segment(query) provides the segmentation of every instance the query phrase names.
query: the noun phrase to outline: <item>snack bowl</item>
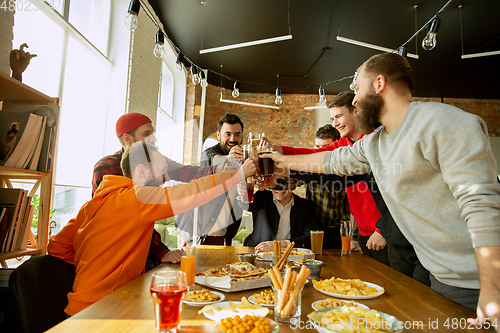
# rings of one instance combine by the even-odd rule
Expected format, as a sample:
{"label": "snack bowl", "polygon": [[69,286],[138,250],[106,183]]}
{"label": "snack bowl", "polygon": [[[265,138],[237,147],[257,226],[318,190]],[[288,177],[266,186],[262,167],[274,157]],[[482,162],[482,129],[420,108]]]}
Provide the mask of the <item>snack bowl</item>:
{"label": "snack bowl", "polygon": [[253,264],[255,263],[257,256],[256,254],[250,253],[239,253],[238,256],[240,261],[243,262],[247,262]]}
{"label": "snack bowl", "polygon": [[320,276],[321,271],[323,263],[322,261],[317,260],[313,260],[311,261],[306,261],[302,262],[302,265],[304,265],[311,270],[310,278],[319,278]]}

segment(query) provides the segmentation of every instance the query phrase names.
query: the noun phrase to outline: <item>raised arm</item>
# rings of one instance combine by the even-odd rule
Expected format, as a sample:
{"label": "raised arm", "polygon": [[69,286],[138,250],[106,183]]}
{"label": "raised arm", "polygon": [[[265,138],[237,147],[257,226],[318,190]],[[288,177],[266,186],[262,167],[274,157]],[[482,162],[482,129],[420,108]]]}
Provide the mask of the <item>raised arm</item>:
{"label": "raised arm", "polygon": [[216,167],[205,166],[207,167],[193,166],[183,165],[176,162],[166,157],[165,156],[168,166],[168,174],[170,179],[183,182],[189,182],[194,179],[198,179],[202,177],[216,173],[215,170]]}

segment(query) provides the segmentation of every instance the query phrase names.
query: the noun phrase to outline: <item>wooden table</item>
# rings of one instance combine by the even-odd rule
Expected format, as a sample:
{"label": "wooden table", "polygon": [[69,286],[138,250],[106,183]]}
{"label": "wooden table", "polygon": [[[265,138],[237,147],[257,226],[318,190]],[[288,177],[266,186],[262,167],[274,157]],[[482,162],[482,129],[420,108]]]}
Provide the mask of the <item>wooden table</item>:
{"label": "wooden table", "polygon": [[[475,317],[475,312],[450,301],[426,286],[360,253],[353,253],[347,256],[340,256],[339,250],[324,250],[324,254],[315,257],[324,262],[320,278],[329,278],[333,276],[344,278],[356,278],[385,287],[385,293],[377,298],[358,301],[374,309],[393,315],[405,324],[405,332],[440,332],[448,330],[444,324],[449,323],[450,329],[454,323],[458,326],[457,332],[492,332],[487,330],[460,329],[460,319],[464,325],[465,318]],[[155,332],[153,306],[149,290],[152,272],[163,270],[180,270],[179,265],[162,264],[109,295],[86,309],[49,330],[50,333],[65,332]],[[238,261],[237,253],[254,252],[251,247],[199,246],[197,252],[197,267],[219,266]],[[216,324],[198,313],[199,308],[183,304],[181,332],[217,332]],[[302,319],[305,325],[308,313],[313,311],[311,305],[314,301],[329,297],[313,289],[311,282],[304,287],[302,294]],[[242,296],[248,297],[260,289],[226,293],[226,300],[240,300]],[[289,326],[280,325],[280,332],[293,332]],[[269,262],[257,261],[256,266],[268,268]],[[300,331],[316,331],[304,329]]]}

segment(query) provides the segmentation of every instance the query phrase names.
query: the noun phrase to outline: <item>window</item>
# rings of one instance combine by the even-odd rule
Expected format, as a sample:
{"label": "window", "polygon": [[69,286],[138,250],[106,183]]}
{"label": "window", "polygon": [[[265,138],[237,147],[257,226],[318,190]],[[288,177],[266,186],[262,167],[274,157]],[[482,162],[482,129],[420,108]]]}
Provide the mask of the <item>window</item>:
{"label": "window", "polygon": [[[93,45],[87,41],[94,42],[101,52],[106,50],[108,37],[109,13],[109,0],[76,1],[64,2],[55,0],[53,5],[60,13],[69,7],[69,18],[74,27],[78,27],[88,41],[83,40],[70,26],[52,18],[55,14],[42,10],[16,11],[15,18],[13,47],[17,48],[24,42],[30,47],[26,51],[37,54],[23,74],[23,82],[46,94],[60,99],[60,117],[59,121],[55,173],[54,205],[56,212],[53,218],[57,225],[53,232],[57,232],[71,218],[75,216],[81,206],[91,198],[91,183],[93,166],[101,158],[105,141],[105,123],[108,106],[108,97],[111,65],[109,61],[95,50]],[[101,35],[95,33],[100,29]]]}
{"label": "window", "polygon": [[169,115],[171,118],[173,115],[173,79],[172,74],[169,69],[163,61],[162,63],[162,71],[160,84],[159,103],[159,107],[163,110],[165,114]]}

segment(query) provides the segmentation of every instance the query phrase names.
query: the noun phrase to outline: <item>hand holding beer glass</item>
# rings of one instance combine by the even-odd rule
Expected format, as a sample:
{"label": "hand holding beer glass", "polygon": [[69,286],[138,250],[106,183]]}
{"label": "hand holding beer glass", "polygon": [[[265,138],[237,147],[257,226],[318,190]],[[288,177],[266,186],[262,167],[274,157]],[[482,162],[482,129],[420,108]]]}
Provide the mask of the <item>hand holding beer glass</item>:
{"label": "hand holding beer glass", "polygon": [[353,232],[353,226],[351,221],[349,220],[341,220],[340,229],[341,240],[342,242],[341,254],[344,255],[350,254],[351,250],[351,239]]}
{"label": "hand holding beer glass", "polygon": [[[253,201],[254,187],[254,181],[252,175],[251,177],[247,177],[245,182],[246,186],[246,190],[244,194],[242,195],[241,196],[241,201],[245,203],[252,203]],[[243,150],[243,156],[245,162],[248,158],[253,158],[256,153],[256,151],[254,148],[251,144],[247,144],[242,146]]]}
{"label": "hand holding beer glass", "polygon": [[161,271],[153,274],[151,284],[150,290],[153,300],[154,305],[156,330],[163,333],[176,333],[180,331],[180,326],[182,307],[182,301],[185,291],[187,291],[186,274],[181,271]]}

